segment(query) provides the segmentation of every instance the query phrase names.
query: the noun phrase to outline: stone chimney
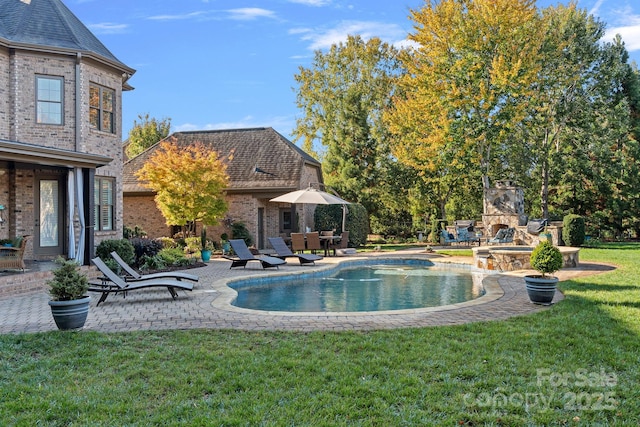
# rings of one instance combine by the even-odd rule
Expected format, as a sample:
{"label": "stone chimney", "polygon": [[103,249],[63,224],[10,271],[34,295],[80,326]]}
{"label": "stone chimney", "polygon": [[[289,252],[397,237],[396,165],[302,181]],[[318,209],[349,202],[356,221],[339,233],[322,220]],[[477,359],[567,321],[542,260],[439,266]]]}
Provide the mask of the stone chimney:
{"label": "stone chimney", "polygon": [[515,183],[509,180],[496,181],[495,188],[484,189],[483,212],[482,220],[487,237],[493,237],[500,228],[509,228],[519,226],[523,226],[527,224],[527,217],[524,213],[524,195],[523,190],[515,185]]}

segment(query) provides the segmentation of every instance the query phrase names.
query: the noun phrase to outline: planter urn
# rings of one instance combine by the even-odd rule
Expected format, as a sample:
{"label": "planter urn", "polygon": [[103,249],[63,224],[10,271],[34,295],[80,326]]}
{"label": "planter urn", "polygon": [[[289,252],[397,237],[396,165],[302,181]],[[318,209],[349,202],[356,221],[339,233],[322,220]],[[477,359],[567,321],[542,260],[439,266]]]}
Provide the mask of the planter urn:
{"label": "planter urn", "polygon": [[559,278],[550,276],[544,277],[537,275],[530,275],[524,277],[525,281],[527,293],[531,302],[536,304],[547,305],[551,304],[556,291],[556,286]]}
{"label": "planter urn", "polygon": [[91,296],[86,296],[77,300],[57,301],[49,301],[53,318],[59,330],[78,330],[83,328],[88,314],[89,306],[91,300]]}

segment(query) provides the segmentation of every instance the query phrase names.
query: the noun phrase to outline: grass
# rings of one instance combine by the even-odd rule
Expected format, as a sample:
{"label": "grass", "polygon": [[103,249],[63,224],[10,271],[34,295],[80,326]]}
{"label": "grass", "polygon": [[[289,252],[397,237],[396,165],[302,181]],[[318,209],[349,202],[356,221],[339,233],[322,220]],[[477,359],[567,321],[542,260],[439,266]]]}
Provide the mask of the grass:
{"label": "grass", "polygon": [[0,336],[0,419],[5,426],[76,426],[217,425],[223,426],[342,425],[371,426],[434,425],[639,425],[640,339],[639,244],[584,249],[580,259],[617,263],[619,270],[561,283],[566,299],[549,310],[508,320],[455,326],[368,332],[250,332],[209,330],[105,334],[97,333],[48,333]]}

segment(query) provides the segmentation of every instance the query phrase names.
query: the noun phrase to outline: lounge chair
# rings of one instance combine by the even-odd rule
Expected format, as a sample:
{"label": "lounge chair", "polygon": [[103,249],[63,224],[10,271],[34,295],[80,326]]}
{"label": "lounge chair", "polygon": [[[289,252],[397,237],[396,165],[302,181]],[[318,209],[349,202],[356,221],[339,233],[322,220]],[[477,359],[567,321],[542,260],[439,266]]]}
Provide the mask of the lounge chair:
{"label": "lounge chair", "polygon": [[315,261],[323,259],[323,257],[318,255],[312,254],[297,254],[293,253],[282,238],[283,237],[269,237],[268,239],[271,245],[276,252],[276,257],[284,260],[288,257],[297,257],[301,265],[308,264],[314,264]]}
{"label": "lounge chair", "polygon": [[458,243],[458,239],[450,233],[445,229],[444,228],[441,232],[441,243],[445,244]]}
{"label": "lounge chair", "polygon": [[509,243],[513,242],[515,232],[515,228],[503,228],[498,230],[495,236],[487,241],[488,244],[496,244]]}
{"label": "lounge chair", "polygon": [[286,263],[287,262],[279,258],[268,256],[262,256],[258,257],[254,256],[246,245],[245,241],[242,239],[231,239],[230,243],[237,257],[231,257],[225,256],[224,258],[231,260],[232,262],[230,269],[236,267],[242,266],[244,269],[249,261],[259,261],[264,269],[273,267],[278,268],[278,266]]}
{"label": "lounge chair", "polygon": [[110,253],[112,257],[124,271],[128,275],[124,277],[126,282],[162,278],[172,278],[178,280],[188,280],[198,282],[199,278],[198,276],[181,272],[163,272],[148,274],[140,274],[135,270],[119,256],[117,252],[114,251]]}
{"label": "lounge chair", "polygon": [[110,269],[99,257],[90,260],[103,275],[99,282],[91,281],[89,291],[102,293],[97,305],[105,301],[110,293],[117,293],[122,292],[125,297],[127,292],[146,288],[159,287],[166,287],[173,299],[178,298],[177,289],[192,291],[194,284],[167,278],[160,278],[127,282]]}

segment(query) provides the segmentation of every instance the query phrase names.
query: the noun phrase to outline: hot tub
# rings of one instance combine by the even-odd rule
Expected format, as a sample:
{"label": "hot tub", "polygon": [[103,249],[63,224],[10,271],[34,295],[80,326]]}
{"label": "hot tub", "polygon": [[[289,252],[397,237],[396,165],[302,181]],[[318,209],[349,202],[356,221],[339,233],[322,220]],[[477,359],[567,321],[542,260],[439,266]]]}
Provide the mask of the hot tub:
{"label": "hot tub", "polygon": [[[476,267],[487,270],[508,271],[531,269],[530,258],[533,247],[529,246],[485,246],[473,248],[474,260]],[[559,248],[563,256],[563,268],[574,268],[579,266],[579,248],[560,246]]]}

